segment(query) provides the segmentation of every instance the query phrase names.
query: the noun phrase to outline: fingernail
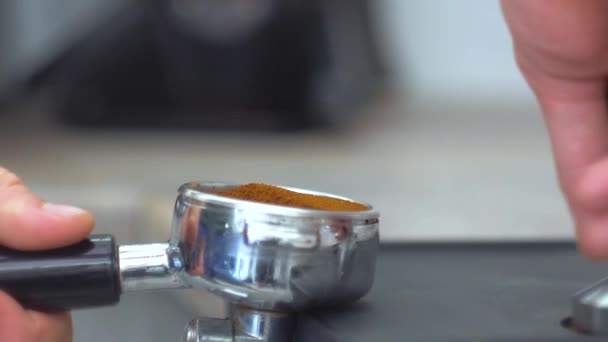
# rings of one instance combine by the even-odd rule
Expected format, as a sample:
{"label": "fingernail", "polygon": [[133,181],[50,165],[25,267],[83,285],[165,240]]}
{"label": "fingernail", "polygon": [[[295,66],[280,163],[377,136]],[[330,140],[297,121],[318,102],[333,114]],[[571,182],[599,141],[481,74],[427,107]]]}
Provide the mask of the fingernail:
{"label": "fingernail", "polygon": [[86,210],[76,207],[67,205],[63,205],[50,203],[45,203],[42,207],[43,210],[47,212],[55,215],[69,217],[84,214]]}

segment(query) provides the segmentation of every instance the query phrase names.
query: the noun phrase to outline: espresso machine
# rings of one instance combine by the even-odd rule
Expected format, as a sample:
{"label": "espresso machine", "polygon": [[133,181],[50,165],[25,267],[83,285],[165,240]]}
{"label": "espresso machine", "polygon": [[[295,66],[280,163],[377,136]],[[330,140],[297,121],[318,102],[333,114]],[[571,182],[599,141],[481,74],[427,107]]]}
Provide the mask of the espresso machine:
{"label": "espresso machine", "polygon": [[309,1],[289,0],[226,1],[212,0],[129,1],[119,11],[72,43],[30,77],[29,86],[34,89],[44,89],[50,96],[55,117],[63,123],[84,128],[187,129],[233,131],[287,131],[332,128],[354,119],[378,92],[384,82],[383,64],[380,59],[375,32],[373,0],[313,0]]}

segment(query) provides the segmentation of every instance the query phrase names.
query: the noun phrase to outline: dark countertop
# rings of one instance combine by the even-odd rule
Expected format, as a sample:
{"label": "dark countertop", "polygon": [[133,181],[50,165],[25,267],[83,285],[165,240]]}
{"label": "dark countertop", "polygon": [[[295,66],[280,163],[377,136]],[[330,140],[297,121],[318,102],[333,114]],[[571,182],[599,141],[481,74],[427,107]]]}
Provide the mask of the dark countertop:
{"label": "dark countertop", "polygon": [[168,291],[161,291],[160,292],[132,293],[123,296],[119,305],[115,306],[75,311],[73,314],[74,342],[117,342],[121,341],[138,342],[172,342],[181,340],[185,326],[193,317],[194,313],[183,308]]}
{"label": "dark countertop", "polygon": [[590,262],[580,256],[572,244],[531,244],[494,244],[490,245],[452,244],[385,246],[378,263],[376,283],[368,296],[351,307],[302,315],[300,319],[298,342],[420,341],[487,342],[599,341],[607,338],[580,336],[559,326],[561,321],[570,314],[570,297],[577,291],[608,275],[608,267]]}
{"label": "dark countertop", "polygon": [[[367,297],[347,308],[339,308],[300,315],[297,342],[357,342],[361,341],[456,342],[528,342],[605,341],[606,338],[581,336],[561,327],[559,322],[570,314],[570,297],[577,291],[604,277],[608,272],[606,265],[589,262],[580,256],[572,244],[559,243],[553,244],[530,243],[525,244],[415,244],[384,246],[378,262],[375,286]],[[79,311],[75,312],[75,341],[124,341],[159,342],[179,340],[185,325],[195,314],[186,310],[165,291],[127,295],[116,307]]]}

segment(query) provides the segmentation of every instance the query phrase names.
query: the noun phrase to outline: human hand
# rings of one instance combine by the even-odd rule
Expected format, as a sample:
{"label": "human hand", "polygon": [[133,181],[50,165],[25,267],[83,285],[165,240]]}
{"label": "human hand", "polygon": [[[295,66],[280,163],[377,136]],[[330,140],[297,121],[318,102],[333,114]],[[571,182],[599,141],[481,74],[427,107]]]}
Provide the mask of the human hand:
{"label": "human hand", "polygon": [[565,195],[575,223],[577,238],[581,252],[593,259],[608,259],[608,113],[607,104],[608,56],[608,0],[502,0],[501,5],[512,35],[516,60],[523,74],[539,101],[549,133],[562,191]]}
{"label": "human hand", "polygon": [[[87,212],[77,208],[52,204],[46,202],[32,194],[17,176],[0,166],[0,245],[21,250],[41,250],[60,247],[78,242],[86,238],[93,228],[94,222],[92,215]],[[4,292],[0,291],[0,341],[23,342],[63,342],[72,340],[72,332],[71,319],[69,313],[44,313],[26,309],[22,307],[11,297]]]}

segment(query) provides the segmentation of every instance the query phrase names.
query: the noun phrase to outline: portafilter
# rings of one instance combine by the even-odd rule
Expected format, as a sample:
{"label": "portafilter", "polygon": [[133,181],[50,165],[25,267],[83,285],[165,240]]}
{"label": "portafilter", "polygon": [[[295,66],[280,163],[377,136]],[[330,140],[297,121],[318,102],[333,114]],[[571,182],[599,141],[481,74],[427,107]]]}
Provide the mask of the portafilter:
{"label": "portafilter", "polygon": [[[184,333],[183,341],[287,341],[292,339],[295,315],[299,311],[338,305],[355,301],[365,295],[372,287],[379,241],[379,213],[369,204],[368,210],[348,212],[313,210],[234,199],[217,194],[240,185],[215,182],[191,182],[180,186],[175,204],[171,233],[167,242],[118,246],[112,235],[93,235],[76,245],[42,252],[25,252],[0,248],[0,286],[27,307],[42,310],[64,310],[117,304],[123,293],[146,290],[196,288],[210,291],[231,303],[230,320],[206,319],[194,320],[188,324]],[[350,200],[336,195],[285,187],[293,191]]]}

